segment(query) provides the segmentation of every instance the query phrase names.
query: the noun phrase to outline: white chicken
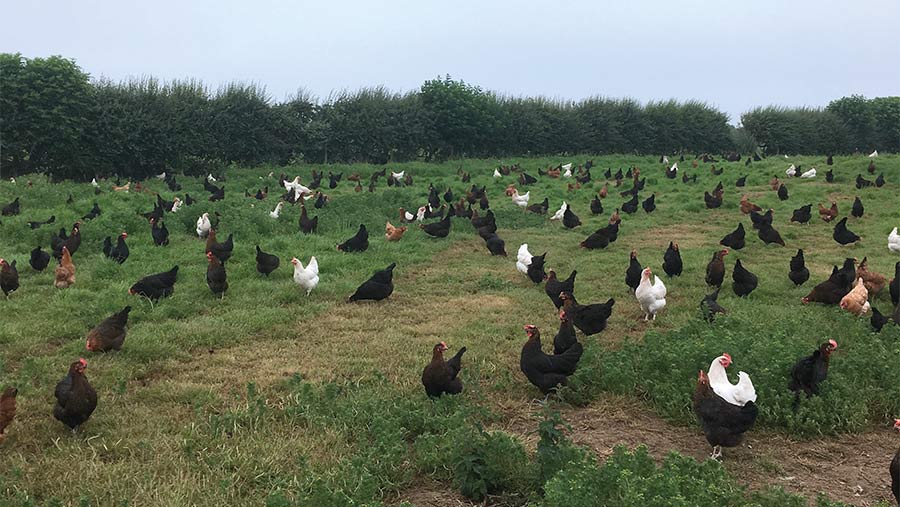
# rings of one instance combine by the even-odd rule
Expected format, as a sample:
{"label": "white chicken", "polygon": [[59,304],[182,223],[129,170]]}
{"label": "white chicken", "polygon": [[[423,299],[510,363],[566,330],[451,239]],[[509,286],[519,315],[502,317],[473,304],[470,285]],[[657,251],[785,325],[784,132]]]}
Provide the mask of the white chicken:
{"label": "white chicken", "polygon": [[208,173],[207,180],[212,183],[218,182],[217,181],[217,179],[210,173],[209,175]]}
{"label": "white chicken", "polygon": [[155,176],[157,180],[164,180],[166,177],[166,172],[162,172],[162,173]]}
{"label": "white chicken", "polygon": [[200,238],[207,238],[208,234],[211,227],[211,224],[208,213],[203,213],[201,217],[197,221],[196,232]]}
{"label": "white chicken", "polygon": [[888,249],[893,252],[900,253],[900,235],[898,235],[898,228],[895,226],[888,236]]}
{"label": "white chicken", "polygon": [[878,156],[878,152],[879,151],[875,150],[867,157],[872,158],[877,158]]}
{"label": "white chicken", "polygon": [[299,185],[300,178],[301,177],[297,176],[291,181],[284,180],[283,184],[286,191],[290,191],[294,189],[296,185]]}
{"label": "white chicken", "polygon": [[173,201],[173,205],[171,210],[170,213],[175,213],[182,207],[183,203],[183,201],[179,198],[174,196]]}
{"label": "white chicken", "polygon": [[99,185],[96,179],[97,178],[93,178],[91,182],[91,185],[95,187],[95,188],[100,186]]}
{"label": "white chicken", "polygon": [[275,208],[271,213],[270,211],[270,217],[274,219],[278,219],[280,215],[280,213],[283,207],[284,201],[279,201],[281,202],[278,202]]}
{"label": "white chicken", "polygon": [[398,182],[402,181],[405,175],[405,171],[402,171],[398,173],[391,171],[391,176],[394,180]]}
{"label": "white chicken", "polygon": [[417,213],[415,219],[418,221],[423,221],[425,218],[425,214],[430,211],[430,205],[426,206],[422,206],[418,208]]}
{"label": "white chicken", "polygon": [[678,164],[677,162],[673,164],[670,169],[670,172],[674,172],[673,173],[678,171]]}
{"label": "white chicken", "polygon": [[635,295],[645,316],[644,320],[647,321],[651,318],[655,320],[656,314],[666,306],[666,299],[667,289],[661,280],[656,276],[653,284],[650,283],[650,277],[652,273],[650,268],[645,268],[642,273],[640,283],[635,292]]}
{"label": "white chicken", "polygon": [[796,175],[796,169],[794,164],[791,164],[789,168],[786,171],[786,175],[792,177]]}
{"label": "white chicken", "polygon": [[558,211],[554,213],[555,214],[551,216],[550,220],[562,220],[563,217],[567,208],[568,208],[568,205],[564,200],[561,206]]}
{"label": "white chicken", "polygon": [[750,402],[755,402],[757,398],[756,392],[752,382],[748,374],[742,371],[738,372],[738,384],[731,384],[726,373],[726,369],[732,362],[731,356],[727,353],[724,354],[714,359],[710,365],[708,374],[709,384],[715,393],[729,403],[738,406],[743,406]]}
{"label": "white chicken", "polygon": [[568,163],[560,166],[563,170],[568,171],[570,171],[573,165],[572,163]]}
{"label": "white chicken", "polygon": [[498,178],[502,177],[502,175],[499,171],[499,170],[495,168],[494,171],[493,176],[494,178]]}
{"label": "white chicken", "polygon": [[817,174],[817,171],[815,167],[814,167],[802,173],[801,172],[800,178],[804,178],[808,179],[815,178]]}
{"label": "white chicken", "polygon": [[666,165],[668,165],[669,164],[669,160],[667,156],[664,155],[663,158],[662,163]]}
{"label": "white chicken", "polygon": [[303,263],[296,258],[292,258],[291,262],[294,266],[293,281],[305,289],[307,297],[317,285],[319,281],[319,271],[316,257],[312,256],[309,261],[308,265],[304,268]]}
{"label": "white chicken", "polygon": [[516,264],[517,270],[527,276],[528,268],[531,264],[532,260],[532,255],[528,250],[528,244],[522,244],[518,250],[517,255],[517,260]]}
{"label": "white chicken", "polygon": [[[566,167],[565,171],[562,176],[565,178],[571,178],[573,175],[571,169],[571,167],[567,168]],[[568,165],[571,166],[571,164]]]}
{"label": "white chicken", "polygon": [[299,201],[301,198],[305,201],[307,201],[316,195],[308,188],[302,185],[297,188],[295,188],[295,201]]}
{"label": "white chicken", "polygon": [[512,201],[518,206],[523,208],[527,207],[530,197],[530,191],[523,195],[520,195],[516,189],[511,196]]}

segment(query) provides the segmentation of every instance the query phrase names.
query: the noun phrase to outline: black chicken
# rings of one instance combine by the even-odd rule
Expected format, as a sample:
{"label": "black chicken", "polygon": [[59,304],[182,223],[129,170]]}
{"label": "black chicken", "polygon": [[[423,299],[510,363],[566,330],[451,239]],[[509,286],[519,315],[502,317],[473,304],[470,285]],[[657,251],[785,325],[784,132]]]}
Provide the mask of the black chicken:
{"label": "black chicken", "polygon": [[563,306],[563,302],[560,298],[560,293],[564,293],[574,294],[574,285],[577,274],[576,270],[572,271],[567,279],[561,281],[558,279],[555,271],[551,270],[548,274],[545,286],[545,292],[558,310]]}
{"label": "black chicken", "polygon": [[432,237],[439,238],[446,238],[449,234],[451,227],[451,223],[450,216],[446,216],[438,222],[427,224],[420,224],[420,228],[427,234]]}
{"label": "black chicken", "polygon": [[155,245],[158,246],[166,246],[169,242],[169,232],[164,223],[158,221],[155,219],[151,219],[151,235]]}
{"label": "black chicken", "polygon": [[851,215],[857,218],[861,218],[864,214],[864,207],[859,197],[857,195],[851,209]]}
{"label": "black chicken", "polygon": [[545,198],[542,202],[530,205],[526,209],[527,211],[538,214],[546,214],[549,208],[549,199]]}
{"label": "black chicken", "polygon": [[759,227],[758,232],[758,236],[766,245],[774,243],[785,247],[784,241],[777,230],[770,224],[764,224]]}
{"label": "black chicken", "polygon": [[808,398],[819,393],[819,384],[827,378],[830,356],[833,351],[839,346],[835,340],[829,340],[822,344],[812,355],[802,358],[791,369],[791,379],[788,388],[796,393],[793,405],[794,410],[798,409],[801,401],[800,391],[805,392]]}
{"label": "black chicken", "polygon": [[855,183],[857,189],[860,189],[872,186],[872,182],[868,180],[867,180],[860,175],[858,174],[856,178]]}
{"label": "black chicken", "polygon": [[675,242],[670,242],[669,246],[664,254],[662,267],[664,271],[669,277],[680,276],[683,269],[683,265],[678,244]]}
{"label": "black chicken", "polygon": [[639,199],[637,194],[635,193],[632,198],[628,201],[622,204],[621,209],[624,213],[633,214],[637,212]]}
{"label": "black chicken", "polygon": [[892,303],[896,306],[896,305],[900,304],[900,261],[895,264],[895,273],[889,284],[889,292]]}
{"label": "black chicken", "polygon": [[484,237],[486,247],[493,256],[502,256],[506,257],[507,253],[505,250],[505,244],[504,240],[499,237],[495,232],[491,232]]}
{"label": "black chicken", "polygon": [[769,208],[764,214],[760,214],[754,211],[751,211],[750,216],[753,228],[758,229],[765,224],[768,225],[772,225],[773,221],[773,216],[774,210]]}
{"label": "black chicken", "polygon": [[45,225],[53,224],[55,221],[55,215],[51,215],[47,220],[43,221],[27,221],[27,225],[33,230]]}
{"label": "black chicken", "polygon": [[207,236],[206,253],[212,253],[223,265],[231,256],[234,248],[233,239],[233,233],[228,236],[225,242],[219,243],[217,241],[215,228],[211,228]]}
{"label": "black chicken", "polygon": [[463,347],[448,361],[444,361],[443,354],[448,348],[444,341],[434,345],[431,362],[424,368],[421,379],[427,395],[431,398],[439,397],[443,394],[459,394],[463,389],[462,381],[458,376],[461,369],[461,359],[467,348]]}
{"label": "black chicken", "polygon": [[797,286],[803,285],[809,278],[810,274],[805,265],[804,253],[802,249],[798,249],[797,253],[790,261],[790,270],[788,276],[791,281]]}
{"label": "black chicken", "polygon": [[743,297],[749,295],[758,285],[758,280],[757,276],[742,266],[740,259],[737,259],[734,267],[732,276],[733,282],[733,292],[739,297]]}
{"label": "black chicken", "polygon": [[87,364],[84,359],[80,359],[70,365],[68,373],[57,385],[54,393],[57,401],[53,411],[54,417],[70,428],[74,432],[77,428],[88,420],[96,408],[98,399],[97,394],[84,374]]}
{"label": "black chicken", "polygon": [[[594,249],[602,249],[607,247],[611,241],[609,233],[609,226],[597,230],[580,243],[581,248]],[[617,230],[618,225],[615,225]]]}
{"label": "black chicken", "polygon": [[0,289],[8,299],[10,294],[19,288],[19,276],[16,265],[18,261],[14,260],[10,263],[4,259],[0,258]]}
{"label": "black chicken", "polygon": [[870,319],[870,323],[873,328],[876,332],[880,332],[885,324],[887,324],[890,320],[890,318],[884,315],[876,308],[873,306],[871,307],[872,315]]}
{"label": "black chicken", "polygon": [[573,324],[571,316],[563,310],[559,312],[560,325],[559,330],[553,341],[554,354],[557,355],[562,354],[578,343],[575,332],[575,328]]}
{"label": "black chicken", "polygon": [[605,303],[600,303],[585,305],[578,304],[575,299],[570,293],[562,292],[559,296],[563,303],[563,309],[572,320],[573,324],[586,335],[590,335],[598,333],[604,330],[611,315],[615,301],[612,297]]}
{"label": "black chicken", "polygon": [[50,259],[50,254],[46,252],[42,251],[41,247],[37,246],[32,250],[29,262],[32,268],[36,271],[43,271],[48,266]]}
{"label": "black chicken", "polygon": [[720,305],[717,301],[720,289],[716,289],[713,293],[706,295],[701,301],[699,305],[704,319],[708,322],[712,322],[714,319],[717,313],[725,314],[728,311]]}
{"label": "black chicken", "polygon": [[858,235],[847,229],[846,223],[848,218],[844,217],[836,225],[833,232],[833,239],[838,243],[842,245],[846,245],[854,243],[862,239]]}
{"label": "black chicken", "polygon": [[779,186],[777,193],[778,196],[781,201],[784,201],[789,199],[789,193],[787,187],[783,184]]}
{"label": "black chicken", "polygon": [[739,223],[736,229],[724,237],[719,243],[724,246],[737,250],[742,249],[745,245],[745,230],[741,222]]}
{"label": "black chicken", "polygon": [[280,263],[280,259],[275,255],[263,252],[257,244],[256,247],[256,268],[258,272],[268,277],[268,275],[279,267]]}
{"label": "black chicken", "polygon": [[224,266],[213,252],[207,252],[208,265],[206,277],[208,286],[213,294],[222,298],[228,289],[227,274]]}
{"label": "black chicken", "polygon": [[825,178],[827,183],[833,183],[834,181],[834,174],[832,169],[828,169],[825,174]]}
{"label": "black chicken", "polygon": [[117,239],[116,247],[113,247],[109,236],[106,237],[103,244],[103,252],[106,257],[111,259],[120,264],[124,263],[127,259],[130,253],[129,249],[125,241],[128,236],[126,232],[122,232]]}
{"label": "black chicken", "polygon": [[5,216],[14,216],[20,214],[20,198],[18,197],[13,200],[13,201],[2,208],[2,211],[0,211],[0,215]]}
{"label": "black chicken", "polygon": [[544,269],[547,252],[539,256],[532,256],[531,263],[527,269],[527,276],[532,282],[536,284],[540,283],[546,279],[547,275]]}
{"label": "black chicken", "polygon": [[[741,177],[736,181],[736,187],[744,187],[746,184],[746,180],[747,176],[746,175]],[[748,156],[747,162],[749,163],[750,162],[750,158]]]}
{"label": "black chicken", "polygon": [[357,252],[363,252],[367,250],[369,246],[368,236],[368,232],[364,224],[360,224],[358,231],[355,235],[337,246],[337,250],[348,253]]}
{"label": "black chicken", "polygon": [[602,214],[604,210],[603,209],[602,202],[598,196],[594,196],[590,203],[590,210],[592,214],[597,215]]}
{"label": "black chicken", "polygon": [[392,294],[394,287],[392,282],[393,270],[396,266],[396,263],[392,263],[387,268],[375,272],[372,277],[359,286],[355,293],[348,298],[348,302],[367,300],[379,301],[388,297]]}
{"label": "black chicken", "polygon": [[740,406],[729,403],[714,392],[710,385],[707,375],[701,370],[698,377],[697,386],[692,398],[692,407],[703,429],[706,439],[713,448],[712,458],[716,459],[721,456],[721,447],[734,447],[740,444],[745,433],[752,428],[758,415],[758,409],[752,401]]}
{"label": "black chicken", "polygon": [[641,203],[643,208],[646,213],[652,213],[656,209],[655,198],[655,194],[653,194]]}
{"label": "black chicken", "polygon": [[299,226],[301,231],[305,234],[315,233],[317,229],[318,221],[318,216],[314,217],[313,219],[309,219],[305,206],[301,204],[301,213],[299,221]]}
{"label": "black chicken", "polygon": [[629,265],[625,273],[625,284],[631,288],[632,292],[634,292],[640,284],[641,276],[643,269],[636,256],[636,250],[632,250],[630,253],[630,258]]}
{"label": "black chicken", "polygon": [[177,280],[177,275],[179,267],[176,265],[169,271],[148,276],[141,279],[129,289],[129,294],[142,296],[154,301],[171,295],[174,291],[174,285]]}
{"label": "black chicken", "polygon": [[711,194],[705,190],[704,194],[704,198],[705,204],[708,209],[715,209],[721,207],[722,203],[722,198]]}
{"label": "black chicken", "polygon": [[577,342],[562,354],[556,355],[548,355],[542,351],[539,329],[532,325],[524,326],[528,339],[522,348],[520,358],[520,368],[530,382],[547,396],[559,385],[566,385],[568,376],[574,373],[583,352],[583,346]]}
{"label": "black chicken", "polygon": [[224,199],[225,195],[225,186],[218,188],[212,192],[209,198],[209,202],[215,202]]}
{"label": "black chicken", "polygon": [[706,276],[705,280],[707,285],[720,288],[724,280],[725,272],[724,257],[729,253],[727,249],[722,249],[715,252],[711,260],[708,264],[706,270]]}
{"label": "black chicken", "polygon": [[876,177],[875,181],[875,185],[878,189],[879,188],[883,187],[885,183],[885,179],[882,172]]}
{"label": "black chicken", "polygon": [[571,229],[581,225],[580,219],[572,210],[572,206],[567,206],[564,212],[562,222],[565,228]]}
{"label": "black chicken", "polygon": [[805,224],[809,222],[811,218],[811,212],[812,204],[809,204],[794,210],[790,222],[797,222],[803,224]]}

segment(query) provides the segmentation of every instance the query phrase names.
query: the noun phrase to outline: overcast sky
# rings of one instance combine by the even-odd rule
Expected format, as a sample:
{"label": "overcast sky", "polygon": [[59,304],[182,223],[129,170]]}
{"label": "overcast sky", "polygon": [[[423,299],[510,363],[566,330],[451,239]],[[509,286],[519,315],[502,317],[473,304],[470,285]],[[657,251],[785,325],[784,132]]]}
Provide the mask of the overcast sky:
{"label": "overcast sky", "polygon": [[214,87],[231,80],[253,81],[265,86],[278,101],[302,87],[324,99],[331,91],[377,85],[404,91],[416,89],[423,81],[445,73],[488,89],[515,95],[539,95],[576,100],[589,96],[632,97],[642,101],[674,98],[704,100],[726,111],[737,124],[740,113],[760,104],[824,106],[832,99],[851,94],[873,96],[900,95],[900,0],[728,0],[686,1],[656,0],[540,2],[520,1],[246,1],[219,0],[93,1],[3,0],[4,27],[0,34],[0,50],[32,57],[57,54],[72,58],[90,75],[118,80],[147,74],[165,79],[195,77]]}

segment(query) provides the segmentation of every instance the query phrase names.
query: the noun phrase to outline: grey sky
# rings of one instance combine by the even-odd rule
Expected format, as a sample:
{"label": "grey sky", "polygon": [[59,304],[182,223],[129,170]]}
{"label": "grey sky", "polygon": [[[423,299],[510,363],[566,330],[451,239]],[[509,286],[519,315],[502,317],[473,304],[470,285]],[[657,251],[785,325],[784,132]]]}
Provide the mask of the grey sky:
{"label": "grey sky", "polygon": [[19,52],[28,57],[58,54],[72,58],[91,75],[118,79],[149,74],[163,79],[195,77],[214,87],[231,80],[258,81],[279,101],[302,86],[321,98],[336,90],[378,85],[401,91],[416,89],[424,80],[447,73],[488,89],[514,94],[578,99],[593,95],[632,97],[642,101],[671,98],[704,100],[723,109],[737,123],[740,113],[760,104],[825,106],[829,100],[854,93],[870,97],[900,94],[900,1],[744,0],[678,1],[655,0],[539,2],[521,1],[320,1],[87,1],[3,0],[4,27],[0,35],[0,52]]}

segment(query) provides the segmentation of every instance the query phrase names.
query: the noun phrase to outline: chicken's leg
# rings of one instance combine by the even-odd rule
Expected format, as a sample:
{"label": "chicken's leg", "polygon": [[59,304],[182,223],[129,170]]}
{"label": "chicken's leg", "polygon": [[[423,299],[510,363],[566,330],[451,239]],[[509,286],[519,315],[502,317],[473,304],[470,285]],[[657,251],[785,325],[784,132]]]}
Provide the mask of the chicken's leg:
{"label": "chicken's leg", "polygon": [[713,451],[710,457],[714,460],[718,461],[719,459],[722,455],[722,450],[720,445],[716,445],[718,446],[714,446]]}

